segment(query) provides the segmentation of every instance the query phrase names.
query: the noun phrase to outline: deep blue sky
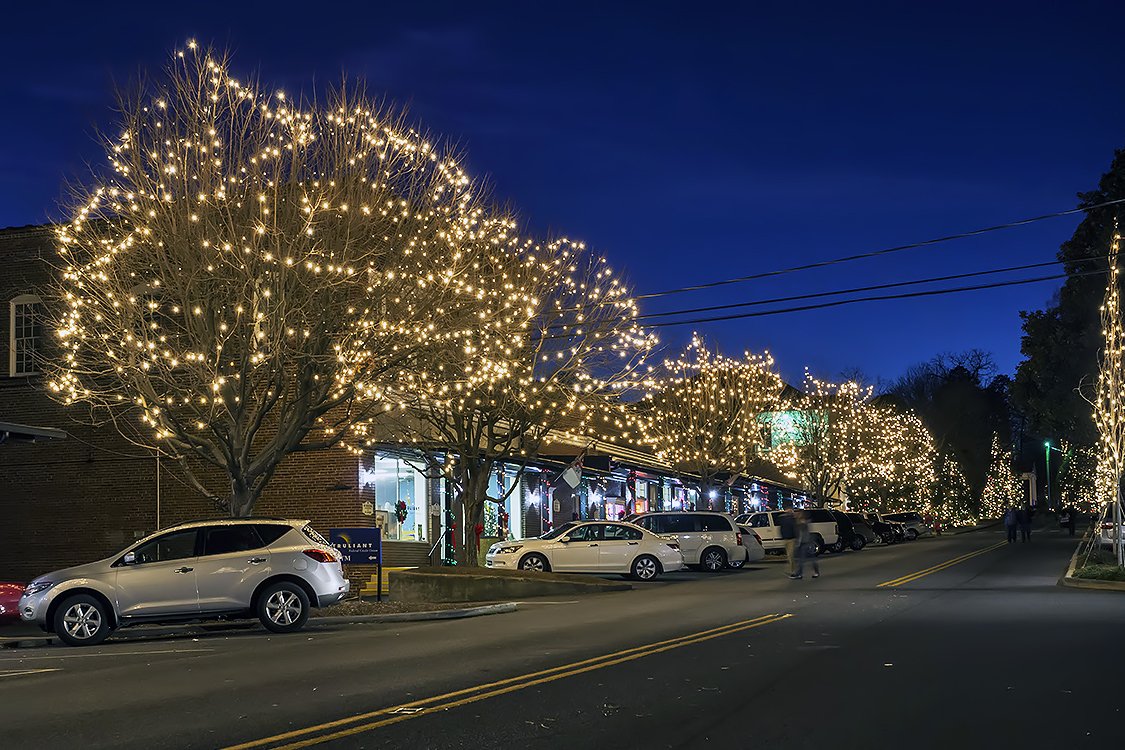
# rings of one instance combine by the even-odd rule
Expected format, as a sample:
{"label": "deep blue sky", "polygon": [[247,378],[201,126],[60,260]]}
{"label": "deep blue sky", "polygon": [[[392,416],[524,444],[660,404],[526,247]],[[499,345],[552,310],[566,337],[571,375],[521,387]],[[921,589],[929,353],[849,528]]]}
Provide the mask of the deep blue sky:
{"label": "deep blue sky", "polygon": [[[109,121],[113,85],[143,68],[156,69],[188,37],[233,49],[235,70],[254,71],[289,92],[354,74],[410,111],[428,129],[463,144],[472,173],[489,175],[499,198],[512,201],[535,228],[579,237],[610,257],[642,292],[769,270],[1073,207],[1077,191],[1091,189],[1124,139],[1125,3],[1101,2],[895,3],[518,3],[426,3],[96,4],[61,12],[42,2],[5,9],[0,78],[0,227],[55,219],[62,182],[100,158],[91,134]],[[823,376],[854,368],[888,379],[939,352],[977,347],[993,351],[1002,370],[1012,371],[1019,359],[1019,310],[1043,306],[1056,287],[1040,285],[930,299],[877,303],[702,326],[725,350],[770,348],[791,379],[806,365]],[[1065,218],[968,242],[667,299],[649,309],[697,306],[1049,260],[1078,220]],[[680,344],[691,329],[668,328],[663,340]]]}

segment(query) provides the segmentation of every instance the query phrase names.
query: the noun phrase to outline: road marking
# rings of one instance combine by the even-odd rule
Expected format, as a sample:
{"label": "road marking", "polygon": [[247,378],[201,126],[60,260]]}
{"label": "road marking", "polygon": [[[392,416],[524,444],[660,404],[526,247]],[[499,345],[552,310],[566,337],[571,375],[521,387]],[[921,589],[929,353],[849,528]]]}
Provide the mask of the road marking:
{"label": "road marking", "polygon": [[116,651],[97,653],[63,654],[55,655],[12,655],[8,658],[0,659],[0,663],[20,661],[35,659],[68,659],[115,656],[162,654],[195,653],[212,652],[216,649],[204,648],[198,649],[176,649],[133,651]]}
{"label": "road marking", "polygon": [[[666,651],[759,627],[793,617],[793,615],[775,613],[756,618],[571,663],[519,676],[471,687],[448,693],[356,715],[231,746],[224,750],[246,750],[272,745],[275,750],[295,750],[366,732],[439,711],[443,711],[498,696]],[[387,715],[391,717],[283,745],[278,743]]]}
{"label": "road marking", "polygon": [[919,579],[923,577],[946,569],[960,563],[1007,545],[1006,540],[963,555],[922,570],[918,571],[878,584],[878,587],[897,587]]}
{"label": "road marking", "polygon": [[61,671],[59,668],[41,668],[39,669],[11,670],[0,670],[0,678],[23,676]]}

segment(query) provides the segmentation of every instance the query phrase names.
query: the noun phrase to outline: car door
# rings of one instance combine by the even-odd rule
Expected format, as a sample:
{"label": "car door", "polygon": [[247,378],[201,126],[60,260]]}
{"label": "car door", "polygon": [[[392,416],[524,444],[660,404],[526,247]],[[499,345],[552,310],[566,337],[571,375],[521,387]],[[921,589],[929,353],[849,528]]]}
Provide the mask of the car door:
{"label": "car door", "polygon": [[601,535],[603,524],[583,524],[560,539],[561,544],[557,550],[552,553],[551,565],[553,570],[564,572],[594,572],[598,571]]}
{"label": "car door", "polygon": [[598,570],[603,572],[620,573],[627,573],[631,571],[632,562],[638,554],[643,533],[638,529],[621,524],[604,524],[603,537],[599,547],[599,555]]}
{"label": "car door", "polygon": [[684,514],[670,514],[663,517],[664,533],[675,537],[680,545],[681,551],[687,564],[698,564],[701,550],[699,527],[695,514]]}
{"label": "car door", "polygon": [[195,569],[198,546],[198,528],[173,531],[155,538],[131,550],[114,564],[117,569],[115,586],[118,612],[124,618],[192,615],[198,612],[198,598]]}
{"label": "car door", "polygon": [[775,521],[773,514],[764,512],[755,514],[749,519],[748,525],[756,531],[763,542],[770,541],[780,541],[780,530]]}
{"label": "car door", "polygon": [[271,556],[253,524],[228,524],[202,528],[202,551],[196,562],[196,583],[199,595],[199,607],[202,612],[240,610],[249,609],[253,592],[271,573]]}

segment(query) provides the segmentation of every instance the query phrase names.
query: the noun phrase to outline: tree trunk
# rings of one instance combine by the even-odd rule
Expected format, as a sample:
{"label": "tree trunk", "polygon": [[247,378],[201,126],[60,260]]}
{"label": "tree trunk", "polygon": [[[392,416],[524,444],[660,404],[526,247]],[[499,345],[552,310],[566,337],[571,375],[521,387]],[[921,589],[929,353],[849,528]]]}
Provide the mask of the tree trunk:
{"label": "tree trunk", "polygon": [[252,490],[242,478],[231,478],[230,514],[234,518],[245,518],[251,516],[258,494]]}
{"label": "tree trunk", "polygon": [[491,460],[484,459],[479,461],[468,461],[461,466],[464,473],[460,501],[465,513],[465,543],[457,557],[459,564],[469,566],[479,566],[479,538],[476,532],[477,527],[483,523],[484,504],[487,500],[487,489],[493,465]]}

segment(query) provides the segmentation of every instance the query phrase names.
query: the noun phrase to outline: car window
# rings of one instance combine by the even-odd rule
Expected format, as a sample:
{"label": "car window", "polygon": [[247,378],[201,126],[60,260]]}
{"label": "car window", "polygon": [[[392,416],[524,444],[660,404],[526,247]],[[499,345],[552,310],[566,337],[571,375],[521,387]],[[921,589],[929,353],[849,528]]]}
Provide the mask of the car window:
{"label": "car window", "polygon": [[255,526],[258,534],[262,541],[263,545],[270,545],[286,534],[292,527],[287,525],[279,524],[261,524]]}
{"label": "car window", "polygon": [[587,524],[575,528],[568,536],[569,540],[573,542],[590,541],[596,541],[602,538],[602,524]]}
{"label": "car window", "polygon": [[749,518],[748,525],[754,528],[768,528],[770,525],[770,521],[769,514],[763,513],[753,515]]}
{"label": "car window", "polygon": [[643,536],[643,532],[638,529],[627,526],[616,524],[606,524],[604,527],[604,539],[608,541],[613,540],[640,540]]}
{"label": "car window", "polygon": [[807,511],[810,521],[815,523],[828,522],[834,522],[835,519],[829,510],[822,509],[812,509]]}
{"label": "car window", "polygon": [[726,518],[716,515],[701,515],[697,517],[700,531],[709,532],[720,532],[733,530],[730,523]]}
{"label": "car window", "polygon": [[168,561],[194,557],[198,530],[193,528],[169,533],[147,542],[134,550],[135,563],[139,564]]}
{"label": "car window", "polygon": [[246,551],[260,548],[264,546],[254,526],[249,524],[239,524],[235,525],[211,527],[205,530],[204,555],[214,555]]}
{"label": "car window", "polygon": [[662,522],[662,528],[661,533],[677,534],[678,533],[689,533],[697,531],[696,518],[686,514],[676,514],[661,517]]}
{"label": "car window", "polygon": [[544,534],[539,538],[549,540],[557,538],[565,534],[579,524],[577,522],[571,521],[561,525],[550,531]]}

